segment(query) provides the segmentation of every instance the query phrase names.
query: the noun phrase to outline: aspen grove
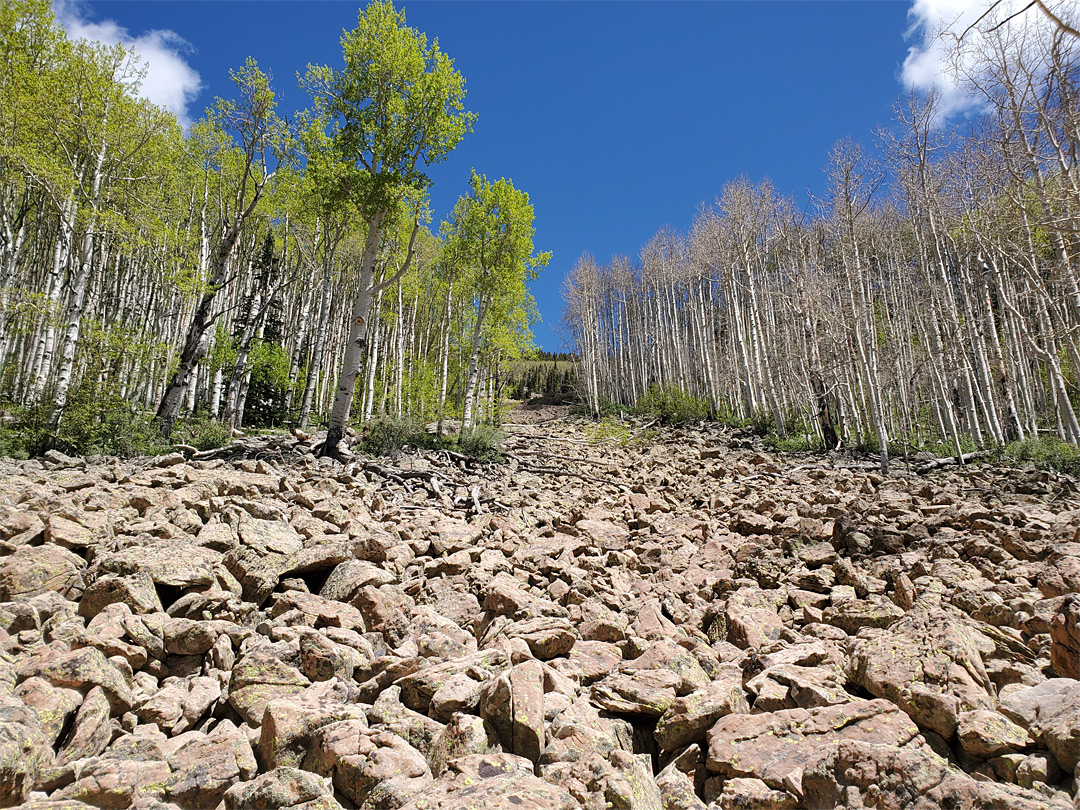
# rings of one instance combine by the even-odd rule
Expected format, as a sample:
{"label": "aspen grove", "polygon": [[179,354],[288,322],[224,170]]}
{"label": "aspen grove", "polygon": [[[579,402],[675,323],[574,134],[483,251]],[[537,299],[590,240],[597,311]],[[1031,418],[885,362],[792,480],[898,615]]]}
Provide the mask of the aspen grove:
{"label": "aspen grove", "polygon": [[[464,108],[465,80],[434,41],[407,25],[404,13],[378,0],[361,9],[357,29],[343,33],[344,66],[311,66],[300,82],[311,106],[290,116],[279,111],[270,72],[250,59],[234,70],[235,96],[219,100],[185,131],[172,114],[138,97],[142,68],[136,53],[66,37],[46,0],[15,0],[0,5],[0,394],[10,422],[13,413],[39,428],[45,445],[87,422],[153,412],[166,438],[178,419],[201,413],[237,429],[249,424],[306,426],[330,419],[333,453],[349,419],[382,414],[426,420],[463,417],[472,424],[495,417],[500,367],[531,352],[536,308],[523,282],[536,268],[518,261],[502,269],[500,306],[491,306],[491,278],[459,235],[443,239],[428,207],[426,166],[442,161],[471,130],[475,116]],[[518,226],[531,244],[532,209],[523,193]]]}
{"label": "aspen grove", "polygon": [[826,170],[828,191],[803,212],[766,182],[736,180],[698,213],[688,234],[664,228],[644,246],[636,263],[621,257],[603,265],[585,254],[565,280],[566,321],[580,350],[583,390],[591,410],[599,415],[610,402],[629,405],[668,391],[691,397],[719,416],[765,423],[781,437],[832,448],[842,443],[874,448],[887,468],[889,455],[934,445],[950,456],[1049,432],[1072,444],[1080,443],[1080,169],[1076,163],[1080,140],[1080,40],[1064,29],[1038,37],[1023,20],[1012,20],[973,42],[956,45],[961,80],[984,101],[981,114],[951,128],[943,126],[936,97],[911,97],[897,104],[893,126],[879,131],[873,155],[848,139],[835,145]]}

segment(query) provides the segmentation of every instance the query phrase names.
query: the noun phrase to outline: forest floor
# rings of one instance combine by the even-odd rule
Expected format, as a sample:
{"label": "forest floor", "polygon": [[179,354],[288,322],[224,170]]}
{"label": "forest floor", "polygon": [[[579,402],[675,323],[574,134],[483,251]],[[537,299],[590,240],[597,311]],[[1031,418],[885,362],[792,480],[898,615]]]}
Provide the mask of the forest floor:
{"label": "forest floor", "polygon": [[504,463],[480,463],[440,450],[341,466],[285,435],[246,439],[201,458],[79,459],[52,453],[37,461],[0,461],[0,805],[32,808],[135,807],[149,810],[395,808],[698,810],[705,808],[1071,808],[1080,782],[1080,496],[1076,479],[1046,470],[971,465],[883,476],[858,458],[770,454],[754,436],[707,424],[681,429],[625,425],[612,429],[567,417],[565,405],[517,411],[506,432]]}

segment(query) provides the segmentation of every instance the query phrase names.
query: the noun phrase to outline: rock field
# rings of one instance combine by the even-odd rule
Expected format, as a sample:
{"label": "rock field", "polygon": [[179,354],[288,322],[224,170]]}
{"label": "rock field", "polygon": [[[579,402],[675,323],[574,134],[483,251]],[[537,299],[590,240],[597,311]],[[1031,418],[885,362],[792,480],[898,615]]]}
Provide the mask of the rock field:
{"label": "rock field", "polygon": [[713,426],[661,431],[657,443],[638,447],[631,433],[598,445],[594,427],[559,419],[510,427],[508,463],[489,466],[441,452],[347,465],[316,459],[291,437],[252,441],[211,459],[76,460],[57,453],[30,462],[0,461],[0,807],[273,810],[393,809],[424,810],[663,810],[829,808],[1020,810],[1080,808],[1080,499],[1074,479],[1054,473],[972,466],[884,477],[850,458],[781,457],[762,450],[756,439]]}

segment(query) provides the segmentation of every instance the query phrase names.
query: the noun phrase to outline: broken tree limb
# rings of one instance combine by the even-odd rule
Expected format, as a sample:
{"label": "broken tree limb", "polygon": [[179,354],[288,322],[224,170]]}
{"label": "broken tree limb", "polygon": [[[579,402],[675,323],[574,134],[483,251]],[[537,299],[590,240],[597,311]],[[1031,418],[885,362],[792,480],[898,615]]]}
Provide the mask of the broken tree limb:
{"label": "broken tree limb", "polygon": [[965,464],[988,455],[987,451],[977,451],[958,456],[944,457],[931,460],[920,465],[915,469],[919,475],[944,467],[959,464]]}

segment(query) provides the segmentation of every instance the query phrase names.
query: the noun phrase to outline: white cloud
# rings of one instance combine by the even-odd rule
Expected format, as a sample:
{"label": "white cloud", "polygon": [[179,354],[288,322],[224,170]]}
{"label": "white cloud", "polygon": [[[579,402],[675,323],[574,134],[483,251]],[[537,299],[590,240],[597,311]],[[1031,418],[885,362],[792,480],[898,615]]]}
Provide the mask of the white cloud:
{"label": "white cloud", "polygon": [[138,92],[142,97],[173,112],[185,128],[192,120],[187,107],[194,101],[202,87],[200,75],[186,60],[186,56],[191,50],[190,44],[172,30],[151,30],[134,37],[128,30],[112,20],[95,22],[88,20],[81,0],[60,0],[54,3],[54,10],[58,22],[72,39],[86,39],[112,45],[121,44],[134,51],[146,67],[146,73]]}
{"label": "white cloud", "polygon": [[[970,91],[957,80],[957,69],[969,75],[977,75],[979,71],[973,56],[986,32],[1001,23],[1015,29],[1024,29],[1038,37],[1050,37],[1054,29],[1053,23],[1034,5],[1024,10],[1031,0],[1001,0],[994,6],[994,0],[913,0],[908,13],[912,23],[906,35],[918,41],[909,50],[903,65],[901,79],[905,87],[925,92],[934,89],[940,94],[939,114],[944,118],[980,109],[986,103],[984,98]],[[1051,0],[1046,4],[1059,15],[1064,14],[1075,0]],[[963,44],[956,59],[955,37],[961,37]]]}

